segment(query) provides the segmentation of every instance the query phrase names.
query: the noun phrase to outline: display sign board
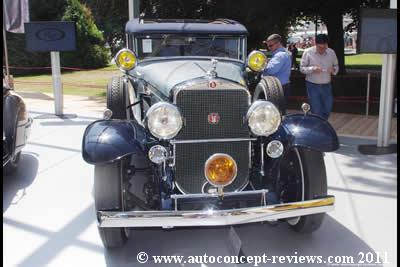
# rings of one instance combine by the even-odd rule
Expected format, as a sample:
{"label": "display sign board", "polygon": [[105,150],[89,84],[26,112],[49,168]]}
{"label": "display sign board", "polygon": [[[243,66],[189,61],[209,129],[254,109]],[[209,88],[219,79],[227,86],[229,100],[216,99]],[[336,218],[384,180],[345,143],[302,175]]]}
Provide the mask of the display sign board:
{"label": "display sign board", "polygon": [[63,51],[71,51],[76,50],[76,29],[75,22],[57,21],[42,21],[40,22],[33,22],[25,23],[26,43],[26,50],[33,52],[40,52]]}
{"label": "display sign board", "polygon": [[357,44],[357,49],[358,53],[372,53],[395,54],[397,53],[397,9],[376,9],[362,8],[360,14],[360,21],[358,29]]}

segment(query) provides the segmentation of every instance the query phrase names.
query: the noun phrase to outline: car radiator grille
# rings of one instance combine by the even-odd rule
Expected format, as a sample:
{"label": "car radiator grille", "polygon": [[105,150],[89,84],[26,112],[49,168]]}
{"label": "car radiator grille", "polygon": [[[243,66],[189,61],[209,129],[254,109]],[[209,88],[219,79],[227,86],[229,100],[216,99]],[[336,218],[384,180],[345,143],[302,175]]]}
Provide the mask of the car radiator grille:
{"label": "car radiator grille", "polygon": [[[249,105],[248,95],[245,90],[224,90],[181,90],[176,97],[176,104],[179,108],[185,121],[185,125],[176,138],[178,140],[208,139],[227,138],[245,138],[249,137],[249,131],[246,123],[245,118]],[[219,119],[218,123],[214,124],[209,123],[208,118],[210,114],[218,114]]]}
{"label": "car radiator grille", "polygon": [[175,144],[175,181],[179,189],[185,193],[201,193],[203,185],[208,182],[207,181],[204,174],[204,165],[207,159],[212,155],[216,153],[222,153],[229,154],[236,161],[238,169],[238,173],[234,182],[223,189],[227,192],[242,189],[246,185],[249,175],[249,152],[250,146],[249,141],[241,141],[239,142],[227,142],[205,143],[189,143]]}
{"label": "car radiator grille", "polygon": [[[250,134],[248,128],[245,118],[249,105],[248,93],[244,90],[236,89],[226,89],[206,90],[182,90],[178,92],[175,101],[185,121],[184,127],[175,139],[178,141],[189,140],[195,140],[190,143],[179,143],[175,144],[175,180],[179,189],[185,193],[201,193],[203,185],[207,182],[204,173],[204,164],[209,157],[216,153],[224,153],[228,154],[234,158],[238,166],[238,172],[237,177],[233,183],[225,188],[224,191],[234,191],[242,188],[246,185],[249,174],[249,161],[250,145],[249,141],[231,142],[216,142],[196,143],[196,140],[213,139],[242,138],[249,138]],[[218,114],[218,123],[213,124],[209,122],[209,114]]]}

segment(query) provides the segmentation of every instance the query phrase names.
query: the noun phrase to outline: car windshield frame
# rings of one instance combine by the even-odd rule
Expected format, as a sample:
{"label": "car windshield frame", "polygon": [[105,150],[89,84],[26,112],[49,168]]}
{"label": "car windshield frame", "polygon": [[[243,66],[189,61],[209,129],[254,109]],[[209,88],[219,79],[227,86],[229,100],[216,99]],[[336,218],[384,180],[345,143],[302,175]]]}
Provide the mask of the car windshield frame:
{"label": "car windshield frame", "polygon": [[247,36],[243,35],[202,34],[152,34],[136,36],[129,34],[128,36],[128,41],[129,47],[133,48],[138,57],[139,60],[149,60],[147,59],[186,57],[222,58],[236,60],[243,62],[246,62],[247,40]]}

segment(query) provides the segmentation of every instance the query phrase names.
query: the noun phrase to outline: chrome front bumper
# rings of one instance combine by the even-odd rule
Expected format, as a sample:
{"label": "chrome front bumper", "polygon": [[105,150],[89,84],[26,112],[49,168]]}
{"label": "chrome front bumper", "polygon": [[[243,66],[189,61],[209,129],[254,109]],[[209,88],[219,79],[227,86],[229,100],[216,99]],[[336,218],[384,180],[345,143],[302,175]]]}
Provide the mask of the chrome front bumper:
{"label": "chrome front bumper", "polygon": [[266,221],[272,221],[285,218],[289,218],[320,213],[328,212],[334,209],[335,198],[332,196],[325,197],[306,201],[272,205],[264,205],[257,207],[223,210],[184,211],[137,211],[119,212],[99,211],[97,215],[99,220],[99,227],[158,227],[165,228],[184,227],[207,226],[219,226],[243,224]]}

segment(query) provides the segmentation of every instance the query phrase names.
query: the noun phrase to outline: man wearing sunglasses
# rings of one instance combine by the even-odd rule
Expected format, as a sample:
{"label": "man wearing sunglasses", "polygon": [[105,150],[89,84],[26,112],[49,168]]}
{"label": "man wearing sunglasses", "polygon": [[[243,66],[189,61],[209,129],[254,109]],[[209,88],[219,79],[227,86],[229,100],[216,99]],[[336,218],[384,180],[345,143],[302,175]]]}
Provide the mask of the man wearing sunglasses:
{"label": "man wearing sunglasses", "polygon": [[315,46],[309,48],[304,51],[300,64],[300,70],[305,76],[307,92],[311,107],[311,112],[318,115],[327,120],[328,120],[333,105],[333,101],[331,80],[331,76],[337,74],[339,70],[337,57],[334,51],[330,48],[328,48],[328,36],[325,34],[318,34],[315,39]]}
{"label": "man wearing sunglasses", "polygon": [[271,53],[271,58],[268,63],[262,75],[271,76],[275,76],[280,82],[282,86],[285,98],[284,105],[283,114],[286,114],[286,110],[288,99],[290,92],[290,81],[291,67],[292,63],[290,54],[282,44],[282,39],[280,35],[276,34],[272,34],[263,42]]}

